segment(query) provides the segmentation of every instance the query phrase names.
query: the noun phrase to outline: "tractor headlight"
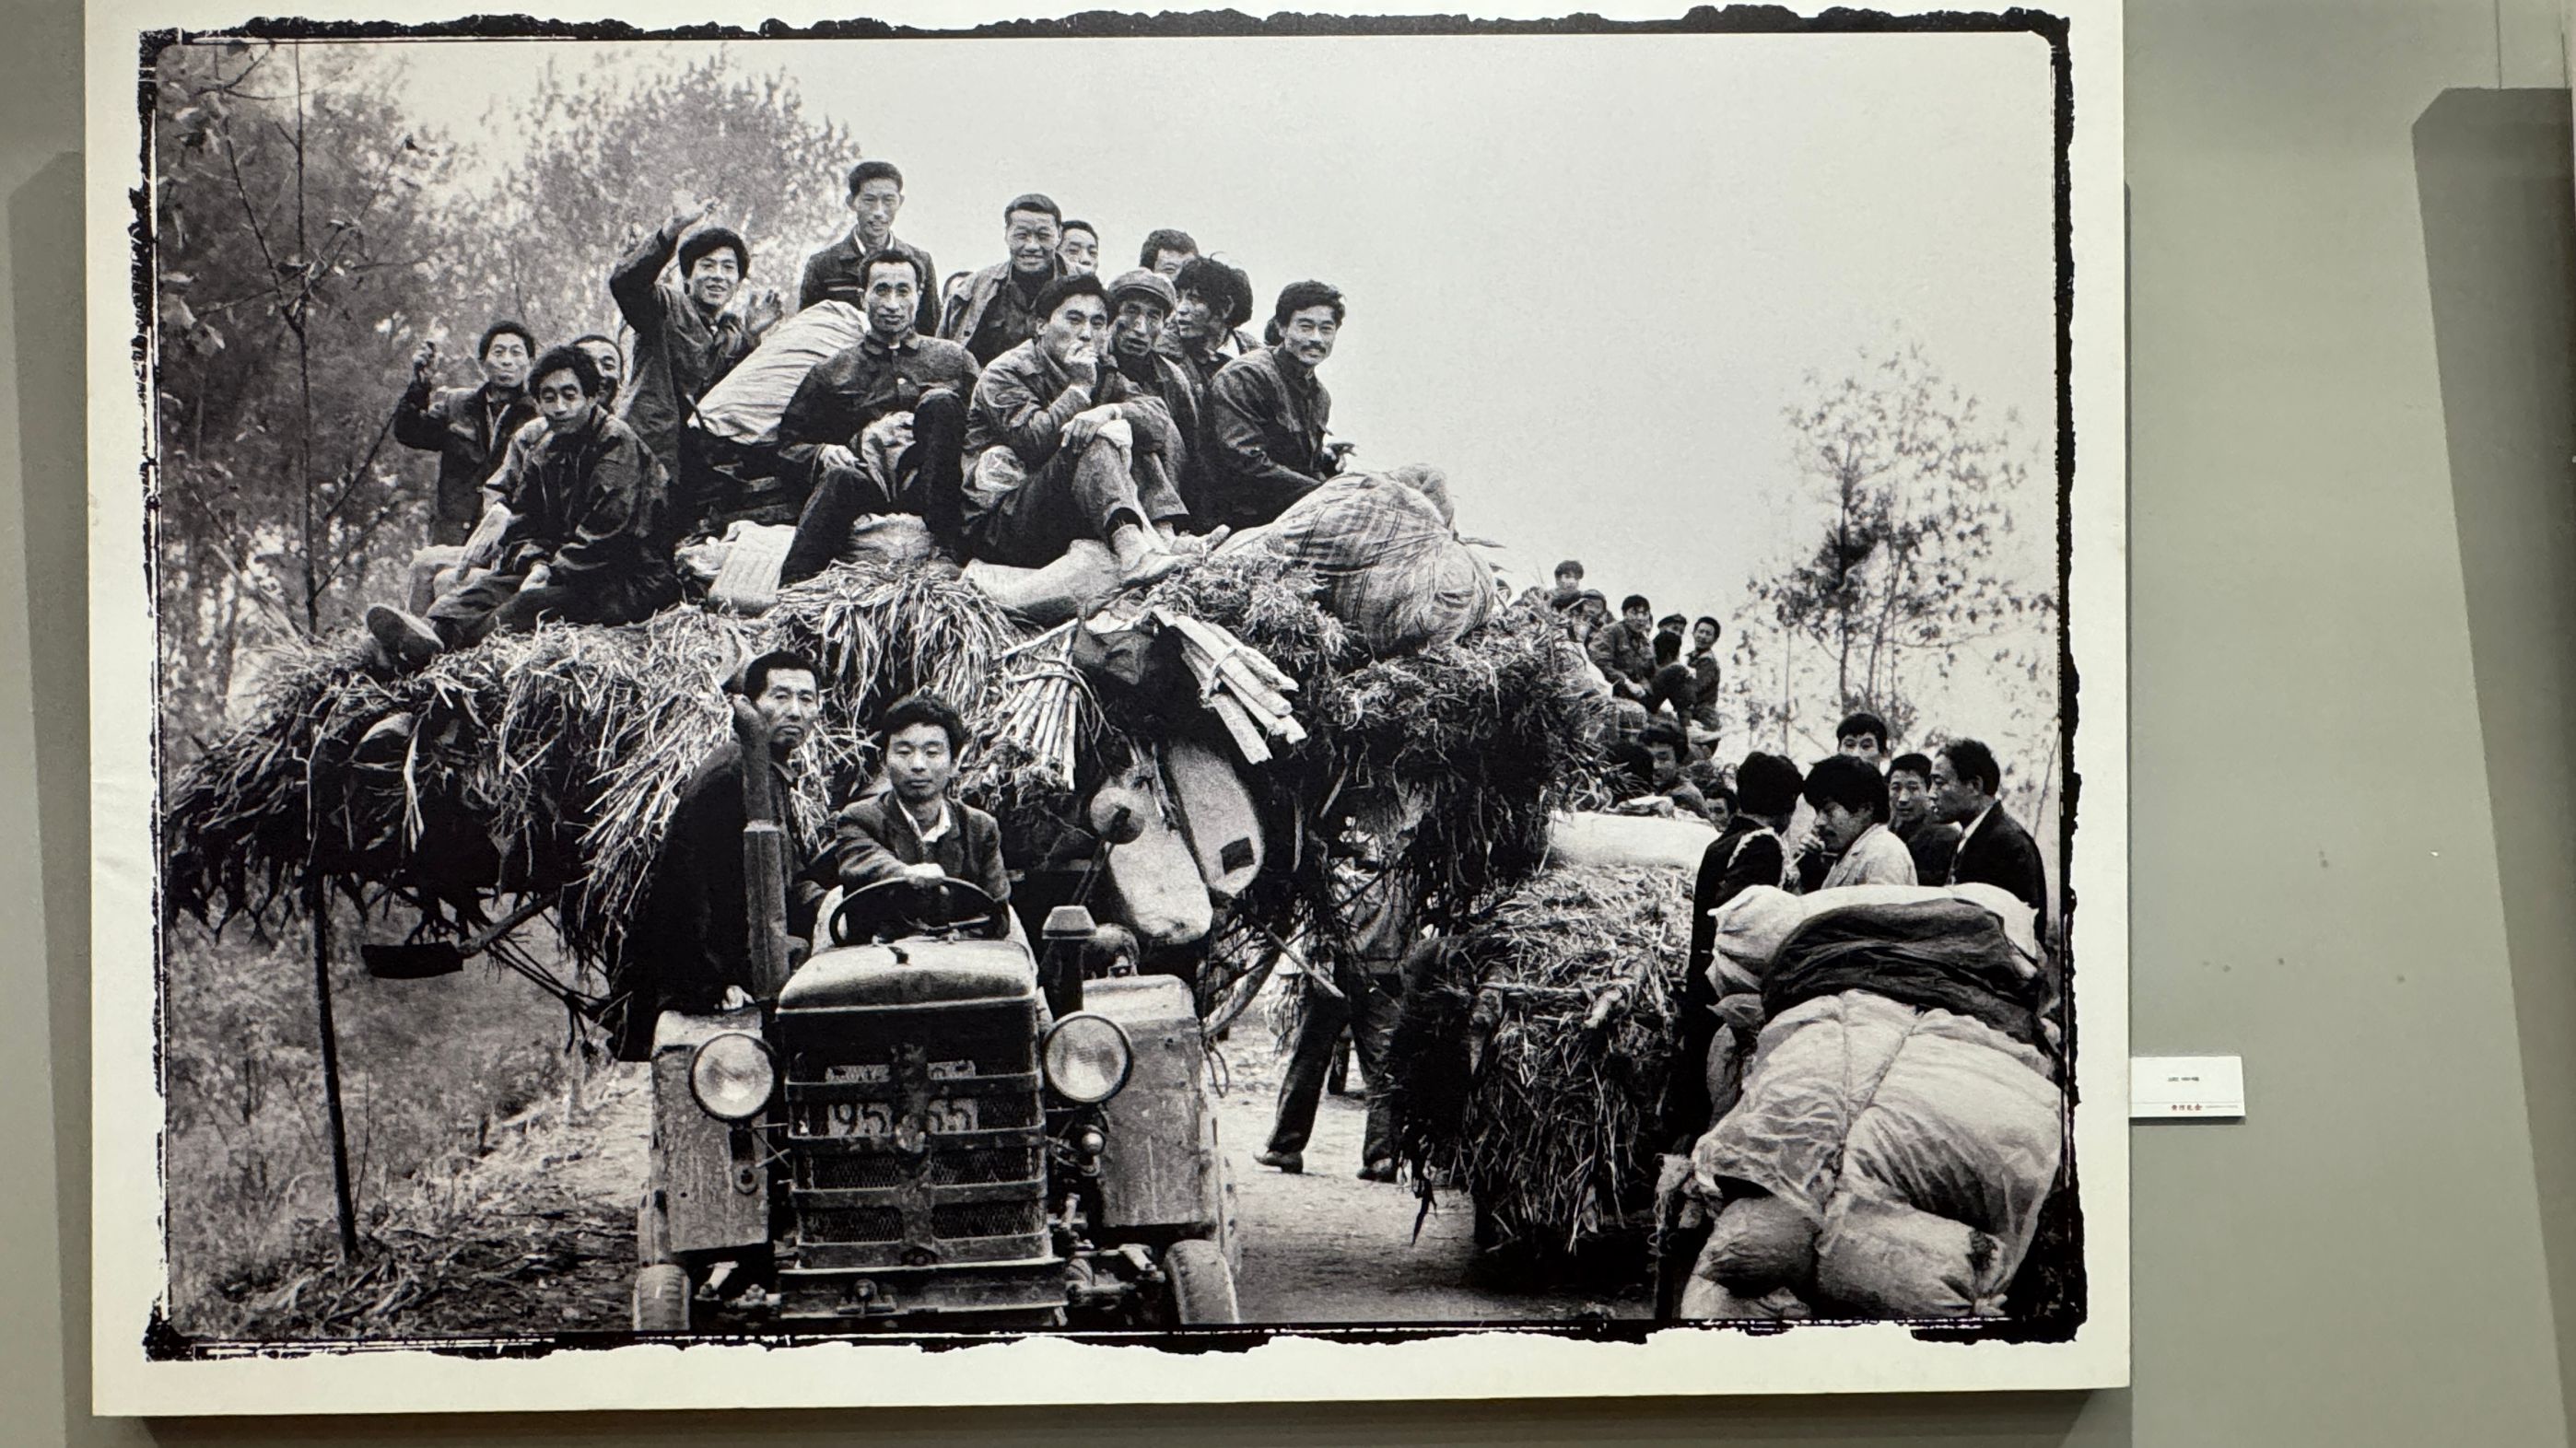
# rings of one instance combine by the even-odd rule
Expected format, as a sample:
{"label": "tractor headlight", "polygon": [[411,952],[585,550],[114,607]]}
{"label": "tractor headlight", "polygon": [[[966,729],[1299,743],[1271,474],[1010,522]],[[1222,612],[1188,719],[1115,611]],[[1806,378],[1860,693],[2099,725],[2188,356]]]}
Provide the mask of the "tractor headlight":
{"label": "tractor headlight", "polygon": [[758,1036],[731,1030],[711,1037],[697,1047],[690,1062],[690,1087],[700,1106],[714,1117],[739,1123],[758,1115],[768,1104],[777,1086],[777,1066],[770,1049]]}
{"label": "tractor headlight", "polygon": [[1042,1044],[1041,1058],[1047,1084],[1066,1099],[1086,1105],[1105,1101],[1119,1092],[1127,1082],[1132,1066],[1132,1048],[1124,1030],[1110,1018],[1089,1012],[1078,1012],[1061,1018],[1048,1032]]}

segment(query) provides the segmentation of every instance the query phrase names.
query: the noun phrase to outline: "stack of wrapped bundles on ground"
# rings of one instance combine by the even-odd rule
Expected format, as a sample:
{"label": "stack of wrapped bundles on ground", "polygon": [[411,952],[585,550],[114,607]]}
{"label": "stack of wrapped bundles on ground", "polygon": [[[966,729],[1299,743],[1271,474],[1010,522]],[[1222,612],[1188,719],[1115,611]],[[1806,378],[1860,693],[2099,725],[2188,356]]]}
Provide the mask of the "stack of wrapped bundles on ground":
{"label": "stack of wrapped bundles on ground", "polygon": [[1736,1102],[1695,1145],[1692,1189],[1719,1210],[1681,1301],[1683,1316],[1707,1318],[1999,1316],[2058,1176],[2066,1130],[2059,1087],[2039,1009],[2042,963],[2029,908],[1993,887],[1858,887],[1797,898],[1769,888],[1748,891],[1717,913],[1720,992],[1759,992],[1762,1026]]}
{"label": "stack of wrapped bundles on ground", "polygon": [[1538,873],[1501,902],[1481,926],[1417,949],[1409,965],[1407,1002],[1390,1055],[1400,1150],[1429,1201],[1437,1182],[1464,1188],[1473,1201],[1484,1246],[1539,1257],[1569,1256],[1644,1231],[1656,1182],[1659,1111],[1679,1055],[1678,1001],[1688,942],[1689,878],[1678,872],[1557,868]]}

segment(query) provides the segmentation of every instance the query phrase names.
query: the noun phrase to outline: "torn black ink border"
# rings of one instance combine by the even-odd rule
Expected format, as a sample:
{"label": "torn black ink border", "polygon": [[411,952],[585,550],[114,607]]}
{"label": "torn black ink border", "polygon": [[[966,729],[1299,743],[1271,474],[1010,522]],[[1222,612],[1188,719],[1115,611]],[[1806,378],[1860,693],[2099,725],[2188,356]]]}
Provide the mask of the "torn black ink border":
{"label": "torn black ink border", "polygon": [[[1699,6],[1672,20],[1614,21],[1585,13],[1541,20],[1283,12],[1257,19],[1233,10],[1151,14],[1096,11],[1058,19],[1020,19],[953,30],[905,26],[865,18],[794,25],[769,19],[753,27],[711,24],[653,29],[616,21],[566,22],[521,15],[476,15],[445,22],[319,21],[266,17],[207,31],[151,30],[138,33],[139,177],[153,176],[157,58],[170,45],[221,40],[317,41],[518,40],[759,42],[876,39],[1045,39],[1822,34],[2029,34],[2048,44],[2052,76],[2059,690],[2062,801],[2058,870],[2064,939],[2072,941],[2077,902],[2071,879],[2082,782],[2075,755],[2080,683],[2073,648],[2072,509],[2075,478],[2073,189],[2074,98],[2069,18],[2037,9],[1911,14],[1834,7],[1810,17],[1776,5]],[[1243,1351],[1284,1335],[1362,1344],[1389,1344],[1466,1334],[1504,1333],[1633,1345],[1662,1330],[1759,1334],[1827,1330],[1852,1323],[1689,1323],[1600,1319],[1281,1325],[1142,1333],[1045,1333],[1087,1343],[1147,1345],[1170,1352]],[[2063,1210],[2045,1214],[2031,1252],[2063,1255],[2057,1298],[2027,1316],[1908,1325],[1917,1340],[1955,1344],[2072,1342],[2089,1316],[2089,1286],[2076,1162],[2077,1008],[2071,948],[2064,959]],[[497,1361],[666,1341],[621,1330],[457,1337],[245,1340],[190,1336],[177,1329],[156,1303],[140,1341],[149,1362],[406,1351]],[[130,349],[147,420],[152,416],[151,361],[157,328],[153,206],[149,184],[132,188],[132,295],[137,327]],[[875,1342],[937,1351],[1036,1334],[774,1334],[696,1337],[692,1343],[793,1347],[826,1342]],[[153,882],[155,999],[153,1044],[156,1096],[165,1094],[162,1048],[167,982],[158,870]],[[152,598],[158,442],[147,431],[138,479],[145,498],[144,596]],[[154,857],[160,860],[161,742],[158,710],[151,725]],[[156,1160],[163,1197],[166,1220],[166,1160]]]}

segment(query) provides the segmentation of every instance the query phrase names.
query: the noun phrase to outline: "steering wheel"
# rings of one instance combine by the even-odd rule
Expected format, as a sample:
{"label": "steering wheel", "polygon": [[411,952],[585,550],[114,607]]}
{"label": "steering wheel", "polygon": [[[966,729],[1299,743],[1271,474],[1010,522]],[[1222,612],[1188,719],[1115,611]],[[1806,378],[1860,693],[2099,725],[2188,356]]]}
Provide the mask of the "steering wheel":
{"label": "steering wheel", "polygon": [[935,880],[897,876],[846,893],[827,925],[832,945],[843,946],[925,936],[951,937],[977,926],[989,928],[1003,908],[999,901],[972,882],[948,876]]}

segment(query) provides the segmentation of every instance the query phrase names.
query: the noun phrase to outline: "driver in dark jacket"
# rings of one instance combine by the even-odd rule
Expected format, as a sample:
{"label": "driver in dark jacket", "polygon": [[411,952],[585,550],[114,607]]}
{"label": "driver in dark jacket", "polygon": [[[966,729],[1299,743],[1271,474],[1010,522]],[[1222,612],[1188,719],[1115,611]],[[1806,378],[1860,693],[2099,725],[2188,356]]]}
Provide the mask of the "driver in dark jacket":
{"label": "driver in dark jacket", "polygon": [[1009,883],[1001,852],[998,824],[991,815],[947,796],[969,731],[955,710],[934,695],[915,693],[895,702],[881,718],[879,730],[888,790],[844,806],[836,820],[839,879],[847,892],[906,877],[932,883],[950,877],[976,886],[1004,907],[987,930],[994,939],[1009,935]]}
{"label": "driver in dark jacket", "polygon": [[[686,783],[664,836],[635,925],[628,931],[615,985],[625,1010],[611,1019],[619,1060],[649,1060],[656,1018],[663,1009],[703,1014],[752,1004],[744,837],[746,821],[743,759],[737,742],[728,739],[714,750]],[[782,810],[795,788],[794,748],[813,730],[820,713],[819,674],[810,661],[793,653],[773,652],[755,659],[745,668],[741,692],[770,724],[771,769]],[[813,861],[797,861],[791,843],[786,917],[791,938],[810,940],[819,903],[830,880],[828,850]]]}

